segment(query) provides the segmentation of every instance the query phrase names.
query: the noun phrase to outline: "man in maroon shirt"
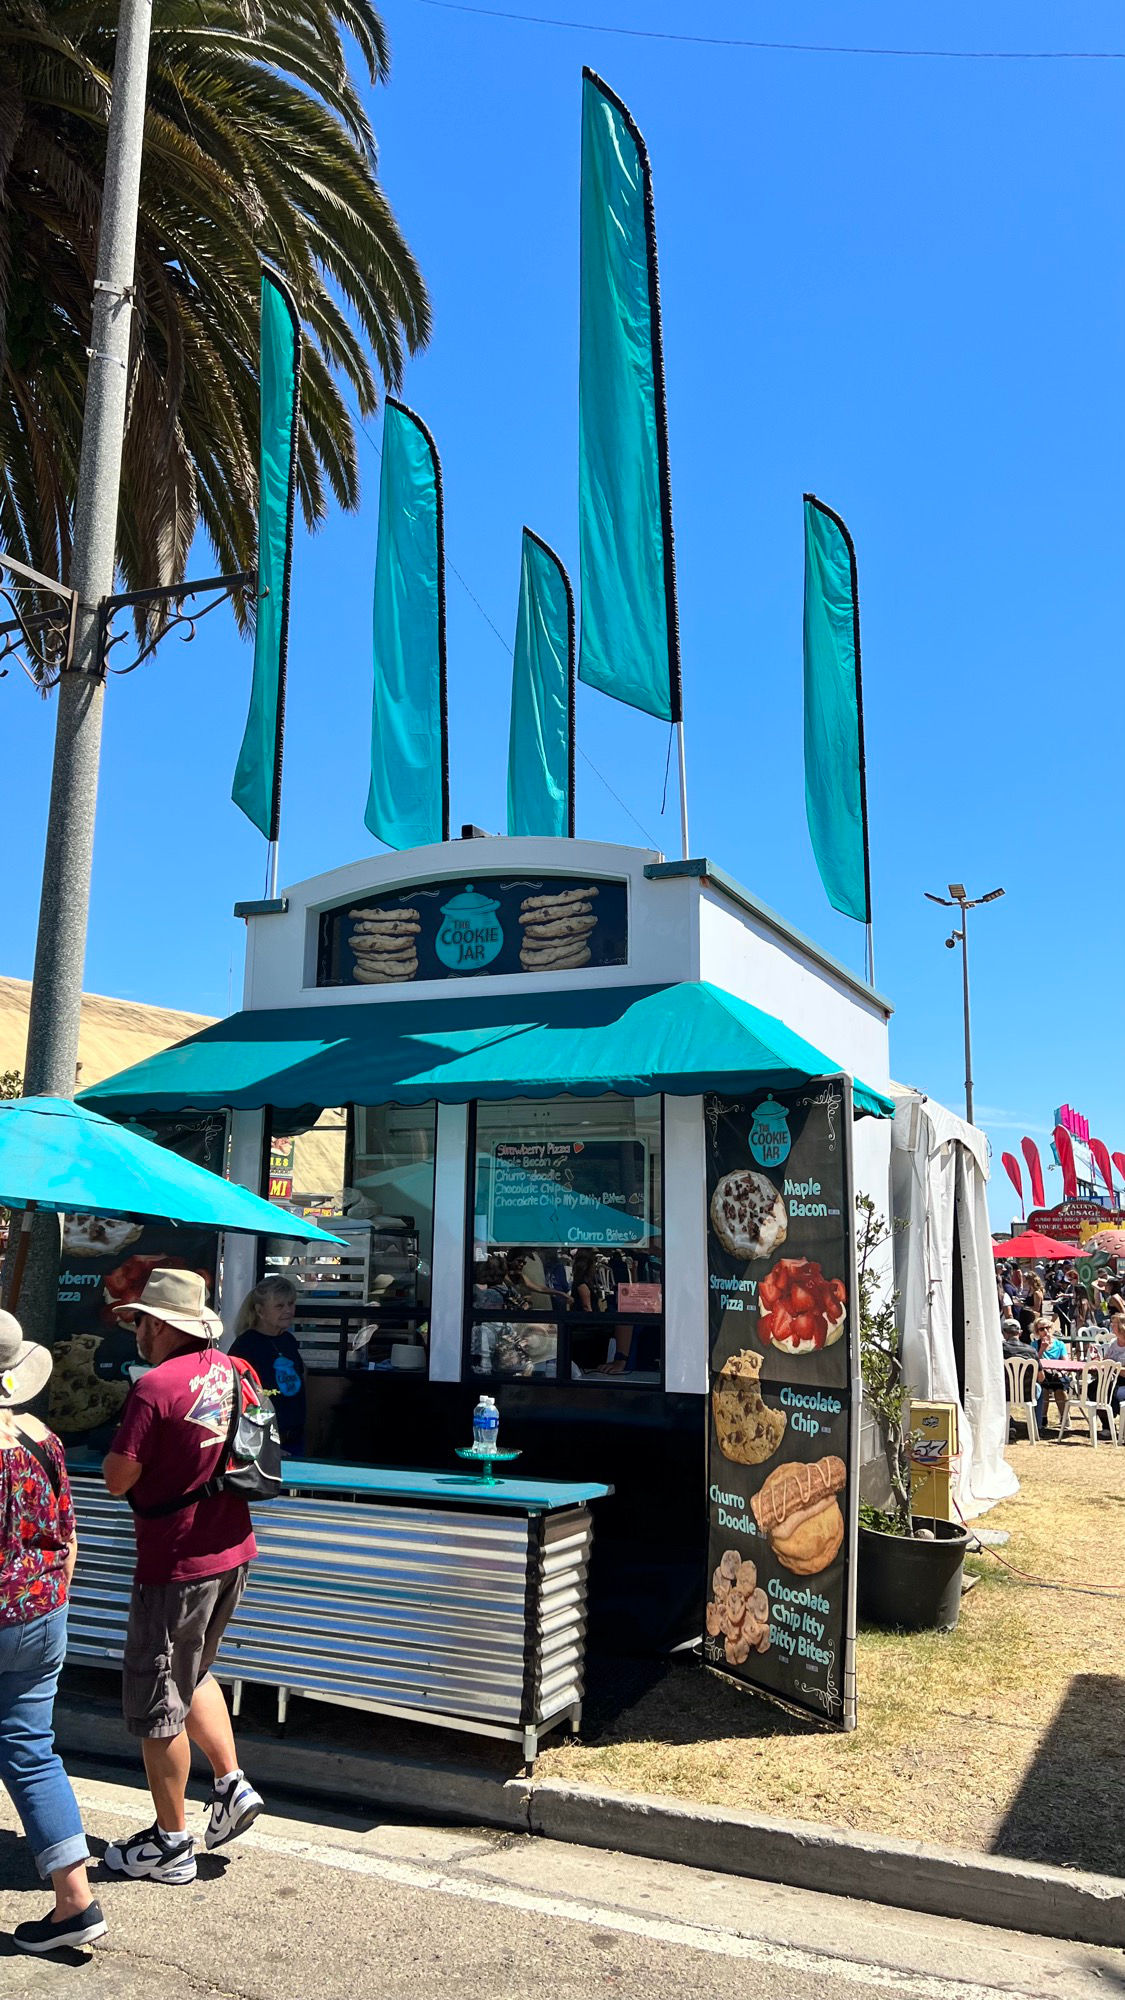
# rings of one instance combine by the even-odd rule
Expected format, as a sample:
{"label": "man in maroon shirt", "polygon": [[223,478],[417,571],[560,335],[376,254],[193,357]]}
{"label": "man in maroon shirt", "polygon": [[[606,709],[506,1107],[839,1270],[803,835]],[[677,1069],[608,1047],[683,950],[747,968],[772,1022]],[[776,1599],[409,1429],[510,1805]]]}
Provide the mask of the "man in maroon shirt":
{"label": "man in maroon shirt", "polygon": [[[205,1282],[193,1272],[155,1269],[139,1301],[113,1310],[134,1317],[138,1351],[150,1367],[131,1390],[102,1472],[108,1491],[135,1504],[137,1560],[124,1658],[123,1705],[128,1730],[141,1738],[145,1769],[156,1810],[155,1825],[106,1848],[105,1863],[117,1872],[181,1885],[196,1879],[194,1841],[186,1831],[185,1794],[193,1742],[207,1755],[215,1778],[206,1840],[209,1850],[235,1838],[250,1826],[264,1805],[239,1768],[228,1708],[210,1669],[227,1625],[238,1604],[256,1548],[248,1505],[240,1495],[226,1490],[150,1518],[144,1511],[187,1495],[215,1474],[231,1421],[235,1364],[216,1348],[223,1324],[207,1307]],[[244,1398],[255,1399],[256,1376],[240,1362]]]}

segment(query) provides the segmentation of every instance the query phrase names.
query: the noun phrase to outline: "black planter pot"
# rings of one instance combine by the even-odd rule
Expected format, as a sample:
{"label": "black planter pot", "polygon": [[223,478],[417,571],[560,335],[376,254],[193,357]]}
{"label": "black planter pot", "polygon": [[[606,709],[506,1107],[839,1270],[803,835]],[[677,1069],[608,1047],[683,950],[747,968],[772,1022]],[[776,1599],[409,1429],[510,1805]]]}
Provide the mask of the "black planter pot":
{"label": "black planter pot", "polygon": [[935,1540],[921,1540],[891,1535],[861,1526],[859,1532],[858,1607],[860,1616],[874,1624],[908,1630],[952,1630],[958,1622],[962,1591],[962,1570],[969,1533],[959,1524],[916,1515],[915,1526],[932,1530]]}

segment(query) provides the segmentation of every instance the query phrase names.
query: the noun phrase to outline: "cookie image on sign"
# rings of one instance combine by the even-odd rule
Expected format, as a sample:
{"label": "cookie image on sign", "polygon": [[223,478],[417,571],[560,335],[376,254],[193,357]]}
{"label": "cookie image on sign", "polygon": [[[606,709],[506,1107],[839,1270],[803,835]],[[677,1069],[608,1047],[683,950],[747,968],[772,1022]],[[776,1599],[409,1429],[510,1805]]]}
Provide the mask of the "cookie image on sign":
{"label": "cookie image on sign", "polygon": [[360,984],[378,984],[412,980],[418,972],[417,940],[421,927],[419,910],[412,907],[382,909],[352,909],[348,914],[353,921],[349,941],[354,960],[353,981]]}
{"label": "cookie image on sign", "polygon": [[710,1205],[711,1226],[720,1243],[730,1256],[742,1260],[757,1260],[769,1256],[787,1236],[788,1219],[784,1200],[773,1182],[763,1173],[748,1168],[725,1174],[715,1188]]}
{"label": "cookie image on sign", "polygon": [[765,1591],[758,1586],[756,1565],[733,1548],[725,1550],[712,1576],[712,1594],[705,1608],[705,1628],[709,1639],[723,1638],[725,1660],[732,1665],[744,1665],[751,1651],[765,1653],[771,1644],[769,1603]]}
{"label": "cookie image on sign", "polygon": [[762,1343],[794,1356],[811,1355],[836,1343],[843,1336],[846,1320],[846,1289],[842,1280],[827,1278],[816,1260],[780,1258],[761,1282],[758,1296],[759,1310],[758,1333]]}
{"label": "cookie image on sign", "polygon": [[844,1539],[844,1519],[836,1496],[846,1487],[846,1468],[842,1459],[831,1454],[811,1463],[785,1462],[771,1472],[750,1504],[759,1529],[768,1537],[770,1549],[779,1562],[796,1574],[809,1575],[825,1570],[838,1554]]}
{"label": "cookie image on sign", "polygon": [[717,1378],[711,1396],[716,1439],[723,1456],[736,1464],[760,1465],[777,1451],[785,1432],[788,1419],[783,1411],[770,1409],[764,1402],[759,1384],[762,1366],[762,1357],[746,1349],[728,1358]]}
{"label": "cookie image on sign", "polygon": [[529,896],[522,901],[519,919],[521,931],[520,964],[526,971],[578,969],[590,963],[592,955],[590,943],[598,921],[594,905],[600,891],[596,884],[550,895]]}

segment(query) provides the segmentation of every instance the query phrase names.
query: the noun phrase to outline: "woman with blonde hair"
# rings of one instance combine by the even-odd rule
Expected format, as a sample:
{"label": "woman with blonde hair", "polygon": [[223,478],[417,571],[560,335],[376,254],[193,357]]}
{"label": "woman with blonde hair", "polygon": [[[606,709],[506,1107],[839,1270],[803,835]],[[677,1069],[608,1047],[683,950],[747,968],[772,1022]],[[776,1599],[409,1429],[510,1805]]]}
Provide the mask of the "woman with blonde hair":
{"label": "woman with blonde hair", "polygon": [[250,1364],[274,1404],[282,1449],[287,1456],[303,1456],[306,1419],[305,1369],[302,1354],[292,1330],[298,1294],[293,1282],[279,1274],[268,1274],[253,1288],[244,1301],[236,1319],[236,1335],[229,1352]]}

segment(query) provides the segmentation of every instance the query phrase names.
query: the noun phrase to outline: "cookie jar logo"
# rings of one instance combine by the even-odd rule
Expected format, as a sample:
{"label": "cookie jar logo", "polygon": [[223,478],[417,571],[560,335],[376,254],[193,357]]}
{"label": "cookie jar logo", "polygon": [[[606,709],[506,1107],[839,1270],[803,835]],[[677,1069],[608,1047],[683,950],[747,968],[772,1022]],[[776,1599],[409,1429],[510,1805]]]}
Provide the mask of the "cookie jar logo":
{"label": "cookie jar logo", "polygon": [[770,1096],[761,1102],[754,1111],[749,1136],[750,1151],[754,1159],[763,1167],[777,1166],[787,1158],[791,1149],[791,1139],[788,1126],[786,1109]]}
{"label": "cookie jar logo", "polygon": [[442,964],[453,970],[481,967],[493,961],[501,951],[504,940],[503,931],[496,915],[499,903],[474,890],[472,883],[467,883],[464,890],[451,898],[441,909],[442,920],[435,943],[436,954]]}

